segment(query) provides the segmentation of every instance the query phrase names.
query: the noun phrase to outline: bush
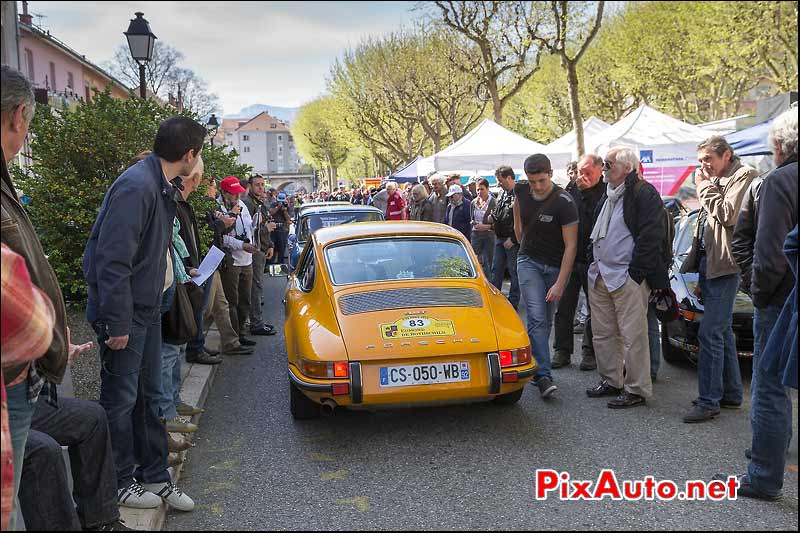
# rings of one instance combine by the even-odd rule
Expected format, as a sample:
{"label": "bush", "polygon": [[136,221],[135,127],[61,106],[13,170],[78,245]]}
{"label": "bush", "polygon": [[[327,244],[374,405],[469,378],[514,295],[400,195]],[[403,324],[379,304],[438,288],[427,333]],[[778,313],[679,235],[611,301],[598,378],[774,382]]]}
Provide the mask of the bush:
{"label": "bush", "polygon": [[[127,167],[127,163],[139,152],[151,149],[160,122],[176,114],[192,116],[190,112],[177,113],[173,107],[162,107],[155,101],[136,98],[121,100],[112,98],[108,89],[102,93],[96,92],[91,102],[80,104],[74,111],[55,111],[45,105],[39,105],[30,128],[32,165],[26,170],[16,167],[11,169],[15,185],[31,199],[26,207],[30,217],[39,234],[43,248],[59,280],[65,299],[71,302],[83,302],[86,297],[86,286],[83,276],[83,252],[103,199],[109,187]],[[216,150],[208,150],[207,172],[232,173],[250,169],[236,164],[235,155]]]}

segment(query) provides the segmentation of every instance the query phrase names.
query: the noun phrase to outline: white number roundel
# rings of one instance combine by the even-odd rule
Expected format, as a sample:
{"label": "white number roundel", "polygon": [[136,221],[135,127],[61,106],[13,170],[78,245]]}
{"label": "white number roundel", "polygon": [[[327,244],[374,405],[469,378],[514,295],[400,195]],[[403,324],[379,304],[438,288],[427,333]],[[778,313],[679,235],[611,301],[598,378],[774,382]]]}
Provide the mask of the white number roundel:
{"label": "white number roundel", "polygon": [[403,326],[410,328],[422,328],[426,327],[430,324],[430,320],[422,318],[411,318],[413,319],[408,319],[403,322]]}

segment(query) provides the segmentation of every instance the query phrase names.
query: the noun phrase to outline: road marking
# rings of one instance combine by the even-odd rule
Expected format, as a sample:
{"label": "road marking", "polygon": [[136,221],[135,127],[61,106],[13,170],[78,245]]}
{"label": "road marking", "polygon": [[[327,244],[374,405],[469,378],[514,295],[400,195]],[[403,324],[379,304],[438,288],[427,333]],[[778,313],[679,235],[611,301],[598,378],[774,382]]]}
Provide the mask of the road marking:
{"label": "road marking", "polygon": [[368,512],[370,509],[370,502],[369,497],[365,496],[357,496],[359,497],[337,499],[336,503],[340,505],[354,505],[358,511],[363,512]]}
{"label": "road marking", "polygon": [[309,458],[314,461],[327,462],[333,462],[334,460],[333,458],[327,455],[320,453],[310,453]]}
{"label": "road marking", "polygon": [[206,487],[203,492],[207,494],[209,493],[221,491],[232,490],[236,487],[233,481],[228,481],[216,482],[208,482]]}
{"label": "road marking", "polygon": [[215,465],[210,466],[209,469],[216,470],[226,470],[224,471],[232,470],[239,466],[240,461],[236,459],[231,459]]}
{"label": "road marking", "polygon": [[346,479],[349,472],[345,469],[329,472],[324,472],[320,475],[320,479],[323,481],[342,480]]}
{"label": "road marking", "polygon": [[222,515],[224,511],[223,505],[220,503],[214,503],[210,505],[210,512],[218,516]]}

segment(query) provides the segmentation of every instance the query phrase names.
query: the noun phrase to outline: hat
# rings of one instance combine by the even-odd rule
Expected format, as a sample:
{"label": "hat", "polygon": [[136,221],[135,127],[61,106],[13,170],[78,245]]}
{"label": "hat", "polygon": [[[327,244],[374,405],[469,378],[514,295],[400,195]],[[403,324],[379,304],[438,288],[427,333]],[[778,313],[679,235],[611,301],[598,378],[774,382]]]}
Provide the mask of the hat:
{"label": "hat", "polygon": [[228,176],[222,180],[220,184],[220,189],[231,194],[240,194],[246,190],[241,186],[237,177],[233,176]]}
{"label": "hat", "polygon": [[551,162],[547,156],[543,154],[534,154],[527,158],[524,163],[524,172],[527,174],[537,174],[547,172],[551,172],[552,170]]}
{"label": "hat", "polygon": [[472,176],[468,178],[467,185],[474,184],[476,184],[478,180],[478,177],[476,176]]}
{"label": "hat", "polygon": [[461,186],[457,184],[454,184],[449,187],[448,194],[445,196],[450,197],[456,193],[463,194],[463,190]]}
{"label": "hat", "polygon": [[277,195],[277,201],[281,202],[286,201],[286,194],[283,192],[282,192]]}

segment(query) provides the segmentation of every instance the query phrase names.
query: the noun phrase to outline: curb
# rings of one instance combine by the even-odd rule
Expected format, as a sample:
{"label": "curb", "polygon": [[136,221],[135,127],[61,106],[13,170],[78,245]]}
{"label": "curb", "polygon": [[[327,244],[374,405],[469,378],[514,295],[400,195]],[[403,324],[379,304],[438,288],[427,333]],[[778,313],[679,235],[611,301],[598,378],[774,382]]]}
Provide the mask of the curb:
{"label": "curb", "polygon": [[[203,407],[219,365],[187,364],[184,359],[182,362],[184,375],[181,388],[181,398],[188,404]],[[158,531],[163,527],[168,508],[167,504],[162,502],[159,508],[151,509],[136,509],[124,507],[119,507],[120,517],[127,527],[137,530]],[[184,462],[169,469],[173,482],[179,484]],[[212,346],[218,343],[219,336],[214,327],[207,335],[207,345]],[[202,414],[193,416],[191,421],[197,425]],[[185,451],[178,454],[184,461],[189,450]],[[187,440],[192,440],[191,437],[183,437]]]}

